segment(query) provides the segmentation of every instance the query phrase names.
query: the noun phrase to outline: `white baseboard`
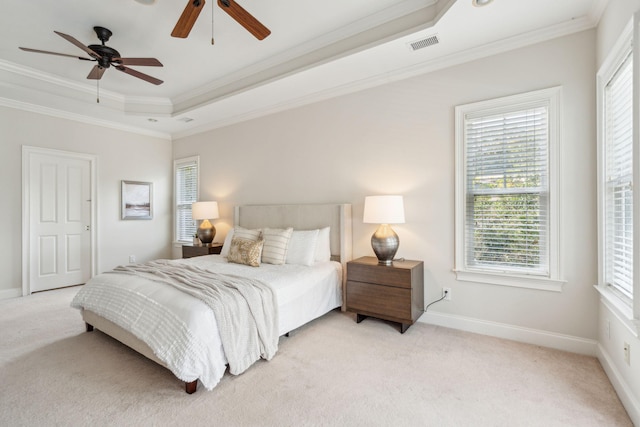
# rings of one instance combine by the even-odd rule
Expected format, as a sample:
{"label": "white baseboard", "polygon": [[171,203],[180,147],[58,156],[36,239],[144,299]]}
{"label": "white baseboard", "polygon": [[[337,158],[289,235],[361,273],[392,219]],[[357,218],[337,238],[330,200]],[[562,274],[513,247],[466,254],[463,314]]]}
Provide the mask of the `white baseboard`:
{"label": "white baseboard", "polygon": [[597,345],[597,356],[599,361],[622,403],[634,425],[640,426],[640,405],[629,385],[616,367],[606,349],[599,344]]}
{"label": "white baseboard", "polygon": [[22,296],[22,289],[20,288],[11,288],[13,289],[0,290],[0,300],[14,298]]}
{"label": "white baseboard", "polygon": [[432,312],[427,312],[422,315],[418,321],[430,324],[486,335],[542,346],[585,355],[596,356],[598,344],[596,340],[585,339],[578,337],[500,323],[454,315]]}

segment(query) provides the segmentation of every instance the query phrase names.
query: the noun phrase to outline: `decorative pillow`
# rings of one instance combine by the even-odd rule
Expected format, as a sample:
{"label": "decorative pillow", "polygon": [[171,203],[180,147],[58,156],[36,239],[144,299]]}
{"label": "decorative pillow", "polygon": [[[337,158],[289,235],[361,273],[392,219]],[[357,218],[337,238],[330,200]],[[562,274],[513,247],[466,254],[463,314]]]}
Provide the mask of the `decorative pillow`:
{"label": "decorative pillow", "polygon": [[315,257],[315,262],[327,262],[331,260],[330,235],[330,227],[326,227],[319,230],[319,233],[317,239]]}
{"label": "decorative pillow", "polygon": [[294,230],[292,233],[287,252],[286,259],[286,264],[294,264],[310,266],[314,264],[314,261],[319,230],[315,229],[316,230]]}
{"label": "decorative pillow", "polygon": [[293,230],[292,228],[282,229],[274,229],[266,228],[262,230],[262,237],[264,240],[264,244],[262,254],[262,262],[271,264],[280,265],[285,263],[288,246]]}
{"label": "decorative pillow", "polygon": [[231,242],[227,259],[229,262],[248,265],[255,267],[259,267],[260,263],[264,240],[260,239],[261,240],[254,241],[238,237],[233,237]]}
{"label": "decorative pillow", "polygon": [[222,256],[228,257],[229,252],[231,243],[233,237],[238,237],[253,241],[259,240],[261,234],[261,230],[259,229],[252,230],[241,227],[235,227],[230,229],[225,239],[221,253]]}

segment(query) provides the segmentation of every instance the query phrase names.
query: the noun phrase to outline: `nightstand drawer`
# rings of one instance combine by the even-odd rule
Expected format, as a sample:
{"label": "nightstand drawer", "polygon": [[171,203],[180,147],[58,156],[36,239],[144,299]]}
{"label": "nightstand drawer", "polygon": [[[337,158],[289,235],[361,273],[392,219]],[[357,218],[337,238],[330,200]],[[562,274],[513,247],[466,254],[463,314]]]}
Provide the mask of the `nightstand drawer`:
{"label": "nightstand drawer", "polygon": [[218,243],[214,243],[210,245],[182,245],[182,257],[185,258],[197,257],[200,256],[214,254],[221,254],[222,244]]}
{"label": "nightstand drawer", "polygon": [[410,289],[412,285],[411,274],[411,270],[406,268],[390,268],[387,266],[369,265],[363,264],[349,263],[347,273],[347,280],[363,282],[406,288]]}
{"label": "nightstand drawer", "polygon": [[369,283],[347,281],[347,294],[346,298],[348,311],[356,312],[396,321],[402,321],[412,323],[411,300],[411,290],[397,287],[386,286]]}

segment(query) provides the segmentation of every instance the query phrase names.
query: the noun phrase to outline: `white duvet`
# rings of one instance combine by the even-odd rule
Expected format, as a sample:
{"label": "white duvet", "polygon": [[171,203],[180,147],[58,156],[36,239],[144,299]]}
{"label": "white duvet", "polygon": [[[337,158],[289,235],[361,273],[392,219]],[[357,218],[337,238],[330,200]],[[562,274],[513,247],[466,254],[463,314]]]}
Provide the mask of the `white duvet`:
{"label": "white duvet", "polygon": [[[130,332],[149,346],[157,357],[182,381],[190,382],[199,379],[203,386],[209,390],[216,386],[224,374],[227,362],[222,347],[216,321],[213,313],[205,303],[172,287],[146,279],[125,274],[109,273],[95,276],[84,286],[72,302],[72,306],[92,311]],[[230,263],[223,256],[211,255],[174,261],[178,264],[190,264],[220,273],[240,275],[255,278],[271,286],[275,291],[278,309],[278,331],[282,335],[312,320],[341,305],[341,265],[336,262],[319,263],[313,266],[262,264],[259,268]]]}

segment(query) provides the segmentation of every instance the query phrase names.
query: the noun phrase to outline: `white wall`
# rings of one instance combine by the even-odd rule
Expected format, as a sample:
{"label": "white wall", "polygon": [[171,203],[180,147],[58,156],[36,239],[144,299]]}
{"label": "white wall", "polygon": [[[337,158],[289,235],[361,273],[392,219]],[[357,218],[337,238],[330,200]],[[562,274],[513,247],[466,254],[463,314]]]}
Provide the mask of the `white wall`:
{"label": "white wall", "polygon": [[[627,322],[621,321],[617,314],[601,301],[599,306],[598,357],[635,425],[640,425],[640,342],[635,331],[626,326]],[[597,59],[598,68],[602,65],[608,53],[635,12],[640,10],[640,0],[611,0],[599,24],[597,34]],[[626,342],[631,345],[631,359],[628,365],[624,360],[624,346]]]}
{"label": "white wall", "polygon": [[[394,227],[401,240],[398,256],[425,261],[425,292],[427,301],[437,299],[443,286],[452,288],[453,301],[439,303],[429,308],[441,321],[491,324],[495,327],[523,333],[577,339],[583,351],[595,353],[598,301],[593,286],[596,281],[596,232],[595,83],[595,31],[588,31],[333,99],[174,141],[174,158],[201,155],[201,200],[218,200],[222,218],[216,222],[221,241],[232,221],[232,207],[236,204],[349,202],[354,205],[354,256],[373,255],[369,240],[376,226],[361,223],[365,195],[399,193],[405,196],[406,223]],[[561,221],[563,275],[567,282],[562,293],[459,282],[452,273],[454,254],[454,109],[456,105],[559,85],[563,87],[563,129],[561,147],[562,216]]]}
{"label": "white wall", "polygon": [[[129,255],[135,255],[138,261],[170,256],[172,205],[172,150],[170,141],[125,132],[9,108],[0,107],[0,192],[3,203],[0,209],[0,233],[3,243],[0,247],[0,298],[21,295],[21,241],[22,192],[21,158],[24,145],[97,155],[98,161],[98,272],[104,271],[128,262]],[[154,219],[149,221],[120,221],[120,183],[122,179],[129,180],[150,181],[154,183]]]}

